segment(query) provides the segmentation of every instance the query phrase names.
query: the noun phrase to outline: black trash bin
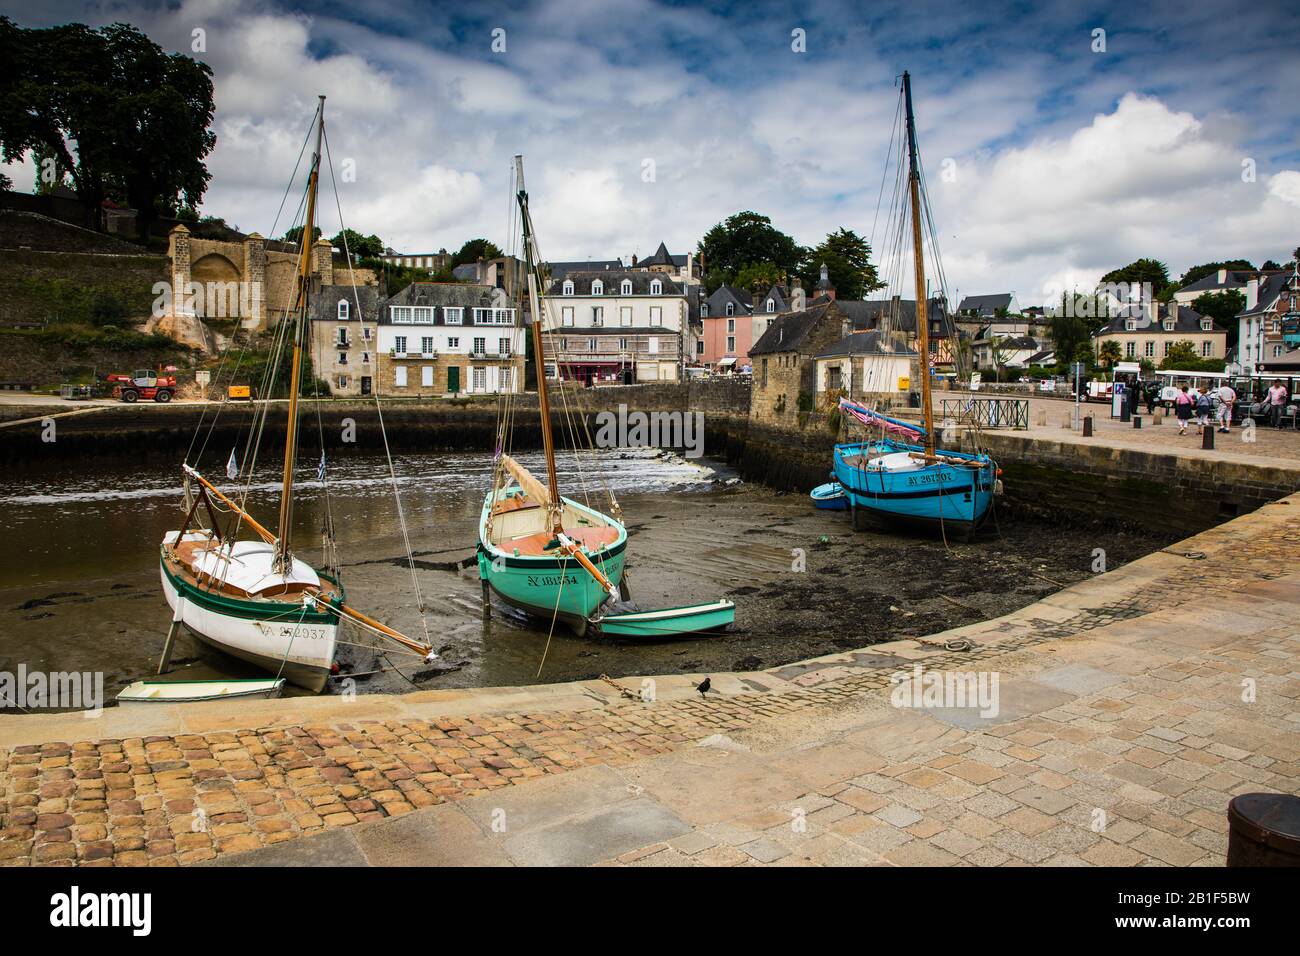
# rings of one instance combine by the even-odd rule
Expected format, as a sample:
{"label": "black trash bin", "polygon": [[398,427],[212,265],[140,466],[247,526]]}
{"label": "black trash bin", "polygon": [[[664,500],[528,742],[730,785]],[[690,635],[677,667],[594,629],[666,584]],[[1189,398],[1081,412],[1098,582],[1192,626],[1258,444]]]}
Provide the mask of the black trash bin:
{"label": "black trash bin", "polygon": [[1300,867],[1300,797],[1285,794],[1263,793],[1249,793],[1234,797],[1228,805],[1229,835],[1226,865],[1232,867],[1254,866],[1285,867]]}

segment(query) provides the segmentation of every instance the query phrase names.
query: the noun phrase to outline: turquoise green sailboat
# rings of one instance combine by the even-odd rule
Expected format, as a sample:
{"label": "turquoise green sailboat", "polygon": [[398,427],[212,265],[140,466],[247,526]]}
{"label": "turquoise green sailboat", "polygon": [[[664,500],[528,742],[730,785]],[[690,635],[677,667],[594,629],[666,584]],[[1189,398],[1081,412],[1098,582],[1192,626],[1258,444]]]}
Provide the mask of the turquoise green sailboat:
{"label": "turquoise green sailboat", "polygon": [[513,411],[505,408],[492,486],[485,498],[479,525],[478,564],[483,585],[507,603],[527,613],[563,623],[580,636],[594,623],[606,635],[651,639],[720,629],[734,621],[734,604],[724,600],[705,605],[644,612],[614,613],[606,607],[627,595],[621,588],[628,537],[617,501],[607,488],[610,514],[558,493],[549,389],[545,366],[542,258],[539,253],[523,180],[522,157],[517,156],[515,173],[532,320],[532,340],[537,382],[540,422],[547,473],[545,485],[504,450]]}

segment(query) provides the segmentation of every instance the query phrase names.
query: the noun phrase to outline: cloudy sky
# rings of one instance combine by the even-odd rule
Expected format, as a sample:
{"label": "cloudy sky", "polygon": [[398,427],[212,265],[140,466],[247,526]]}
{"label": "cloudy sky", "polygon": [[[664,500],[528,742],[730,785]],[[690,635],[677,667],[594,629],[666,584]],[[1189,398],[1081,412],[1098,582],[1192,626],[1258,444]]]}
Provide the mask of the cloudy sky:
{"label": "cloudy sky", "polygon": [[[1130,3],[1046,2],[933,4],[911,1],[694,4],[656,0],[435,3],[406,0],[202,0],[0,1],[0,9],[22,24],[132,22],[167,48],[193,54],[215,70],[217,147],[208,161],[213,177],[202,211],[267,234],[319,93],[328,95],[327,123],[336,168],[350,159],[356,178],[338,187],[346,224],[407,252],[435,251],[481,235],[507,245],[509,157],[522,151],[544,256],[554,259],[648,255],[664,239],[673,253],[691,250],[706,229],[734,211],[753,208],[807,245],[840,226],[871,234],[901,70],[912,71],[920,137],[952,295],[1014,290],[1024,304],[1040,302],[1051,287],[1093,283],[1104,271],[1145,255],[1162,259],[1175,276],[1192,264],[1226,258],[1286,261],[1300,240],[1300,17],[1284,3]],[[33,180],[28,167],[10,173],[21,189]],[[804,31],[806,52],[795,52],[794,30]],[[195,30],[202,30],[205,52],[193,53]],[[338,221],[327,198],[326,234]]]}

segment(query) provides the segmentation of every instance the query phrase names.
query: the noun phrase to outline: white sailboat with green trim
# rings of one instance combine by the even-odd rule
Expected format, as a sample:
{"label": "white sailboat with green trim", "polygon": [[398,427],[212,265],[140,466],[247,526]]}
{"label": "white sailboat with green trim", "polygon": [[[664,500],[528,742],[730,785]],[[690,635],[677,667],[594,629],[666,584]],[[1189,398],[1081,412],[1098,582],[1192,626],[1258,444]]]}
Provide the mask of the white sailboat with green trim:
{"label": "white sailboat with green trim", "polygon": [[[177,630],[182,624],[201,641],[314,692],[322,690],[334,667],[340,625],[345,621],[430,660],[434,656],[428,642],[415,641],[349,606],[338,573],[317,569],[293,553],[291,537],[299,427],[299,398],[309,325],[308,300],[311,284],[310,254],[315,221],[324,128],[322,95],[315,123],[315,148],[308,177],[295,300],[281,333],[292,338],[288,409],[277,532],[269,530],[189,463],[183,466],[186,501],[185,518],[177,530],[166,533],[160,547],[160,572],[163,591],[174,617],[158,672],[166,669]],[[263,425],[272,405],[264,399],[259,412]],[[332,550],[332,522],[326,523],[327,552]],[[240,540],[241,530],[252,532],[257,540]],[[244,462],[251,483],[253,462]]]}

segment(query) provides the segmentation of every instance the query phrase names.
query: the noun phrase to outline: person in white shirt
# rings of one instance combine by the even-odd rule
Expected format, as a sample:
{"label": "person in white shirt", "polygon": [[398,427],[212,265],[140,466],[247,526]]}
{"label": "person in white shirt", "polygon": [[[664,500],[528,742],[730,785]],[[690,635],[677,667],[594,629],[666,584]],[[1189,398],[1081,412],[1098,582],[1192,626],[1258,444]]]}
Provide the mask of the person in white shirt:
{"label": "person in white shirt", "polygon": [[1218,416],[1220,426],[1217,430],[1222,433],[1228,433],[1230,429],[1233,408],[1237,397],[1235,391],[1226,383],[1218,389],[1218,396],[1219,401]]}
{"label": "person in white shirt", "polygon": [[1281,428],[1282,413],[1288,396],[1288,391],[1280,380],[1275,380],[1267,393],[1269,407],[1270,423],[1276,428]]}

